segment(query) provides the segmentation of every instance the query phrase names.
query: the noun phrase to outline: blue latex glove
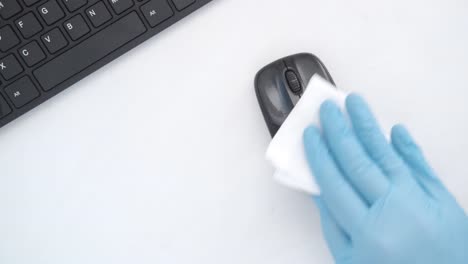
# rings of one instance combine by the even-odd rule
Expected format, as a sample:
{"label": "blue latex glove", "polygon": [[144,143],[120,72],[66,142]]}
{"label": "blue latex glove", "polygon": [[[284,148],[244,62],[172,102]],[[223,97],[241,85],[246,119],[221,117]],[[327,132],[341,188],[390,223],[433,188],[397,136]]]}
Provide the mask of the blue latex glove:
{"label": "blue latex glove", "polygon": [[468,218],[454,198],[438,179],[424,158],[422,153],[409,134],[402,126],[395,126],[392,131],[391,143],[388,142],[363,99],[355,94],[347,97],[346,105],[351,121],[351,125],[333,102],[327,101],[322,105],[320,113],[323,133],[316,127],[309,127],[304,134],[305,149],[310,166],[322,191],[321,196],[315,198],[321,214],[324,236],[337,263],[342,264],[463,264],[468,263]]}

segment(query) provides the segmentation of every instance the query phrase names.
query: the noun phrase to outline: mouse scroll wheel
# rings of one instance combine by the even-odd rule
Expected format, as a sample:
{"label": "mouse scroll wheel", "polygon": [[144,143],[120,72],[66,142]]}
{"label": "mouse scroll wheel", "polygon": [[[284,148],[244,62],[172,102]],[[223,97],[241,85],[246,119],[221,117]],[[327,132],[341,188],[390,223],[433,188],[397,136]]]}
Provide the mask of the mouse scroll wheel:
{"label": "mouse scroll wheel", "polygon": [[302,91],[302,86],[300,81],[297,75],[294,71],[290,70],[286,71],[286,79],[290,89],[294,94],[300,94]]}

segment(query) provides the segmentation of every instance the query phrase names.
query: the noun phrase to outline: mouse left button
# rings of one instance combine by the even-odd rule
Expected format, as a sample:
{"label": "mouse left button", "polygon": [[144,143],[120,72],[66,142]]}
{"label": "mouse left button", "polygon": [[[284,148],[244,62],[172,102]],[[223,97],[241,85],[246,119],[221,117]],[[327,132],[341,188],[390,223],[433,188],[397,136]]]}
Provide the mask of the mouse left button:
{"label": "mouse left button", "polygon": [[302,87],[301,82],[298,76],[295,72],[291,70],[287,70],[285,74],[286,75],[286,79],[290,90],[295,94],[297,95],[301,94],[302,91]]}

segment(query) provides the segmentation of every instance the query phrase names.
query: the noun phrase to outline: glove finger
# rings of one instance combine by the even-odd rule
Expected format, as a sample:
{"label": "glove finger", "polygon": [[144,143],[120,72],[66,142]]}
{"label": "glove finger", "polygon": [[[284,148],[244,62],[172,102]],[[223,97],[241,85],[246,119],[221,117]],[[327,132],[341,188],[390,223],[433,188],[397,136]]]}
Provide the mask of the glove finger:
{"label": "glove finger", "polygon": [[325,204],[320,197],[314,197],[314,200],[320,212],[322,231],[326,242],[336,262],[339,262],[349,254],[351,249],[351,241],[349,237],[338,224],[333,218]]}
{"label": "glove finger", "polygon": [[367,154],[358,140],[344,115],[340,110],[337,105],[330,101],[326,101],[322,106],[320,112],[320,116],[325,138],[332,154],[345,175],[368,204],[372,204],[383,195],[386,193],[390,185],[388,178],[383,173],[380,169]]}
{"label": "glove finger", "polygon": [[350,235],[357,228],[367,212],[368,209],[358,194],[346,180],[338,168],[323,139],[320,131],[317,127],[311,126],[304,131],[304,144],[306,157],[310,167],[321,190],[321,197],[336,220],[345,231]]}
{"label": "glove finger", "polygon": [[392,130],[392,143],[394,147],[411,169],[416,180],[429,195],[436,197],[441,194],[446,194],[448,193],[444,186],[440,181],[426,160],[420,148],[405,127],[401,125],[395,125]]}
{"label": "glove finger", "polygon": [[347,97],[346,102],[347,110],[356,134],[362,144],[370,157],[376,162],[387,176],[391,179],[396,179],[400,177],[407,177],[410,173],[406,165],[390,144],[387,139],[381,131],[380,127],[370,108],[363,98],[356,94],[352,94]]}

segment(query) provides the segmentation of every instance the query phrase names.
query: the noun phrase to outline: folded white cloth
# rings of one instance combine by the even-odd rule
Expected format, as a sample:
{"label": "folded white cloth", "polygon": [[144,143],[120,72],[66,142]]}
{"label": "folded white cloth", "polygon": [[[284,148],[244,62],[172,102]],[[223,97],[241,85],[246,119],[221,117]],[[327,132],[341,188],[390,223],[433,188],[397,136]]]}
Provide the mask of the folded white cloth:
{"label": "folded white cloth", "polygon": [[319,110],[322,103],[329,99],[334,101],[344,110],[345,101],[347,94],[337,89],[331,84],[316,74],[312,78],[305,92],[277,133],[270,143],[266,153],[266,159],[270,161],[276,171],[274,175],[275,180],[284,185],[297,190],[303,191],[310,194],[319,195],[321,191],[315,181],[306,159],[303,143],[303,131],[310,125],[315,125],[320,126],[319,115]]}

